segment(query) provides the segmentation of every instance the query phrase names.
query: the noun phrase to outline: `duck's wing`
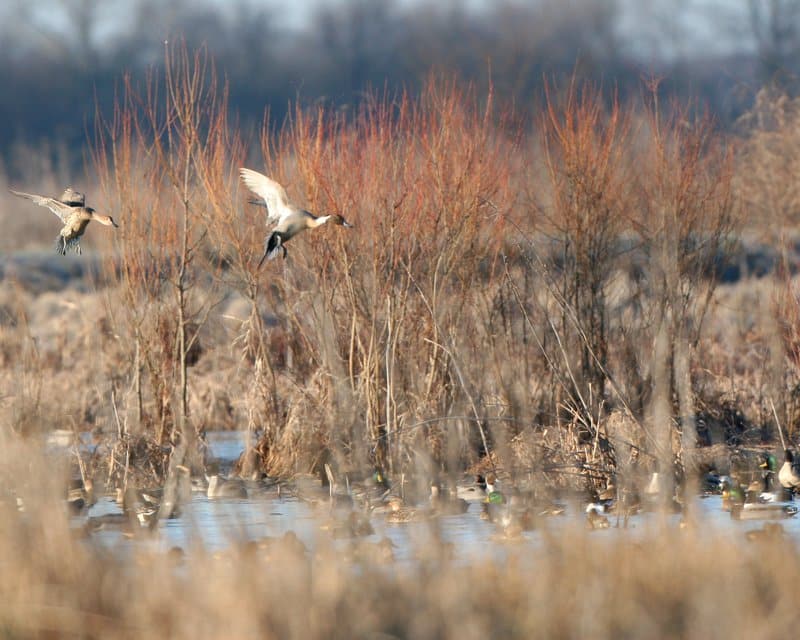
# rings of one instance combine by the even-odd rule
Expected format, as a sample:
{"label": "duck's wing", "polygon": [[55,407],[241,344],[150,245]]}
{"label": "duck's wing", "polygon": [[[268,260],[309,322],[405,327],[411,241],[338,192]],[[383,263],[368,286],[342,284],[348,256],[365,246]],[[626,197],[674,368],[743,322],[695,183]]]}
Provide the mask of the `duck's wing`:
{"label": "duck's wing", "polygon": [[69,206],[85,206],[85,195],[82,193],[75,190],[71,187],[67,187],[58,199],[61,202]]}
{"label": "duck's wing", "polygon": [[71,206],[52,198],[17,191],[10,189],[11,193],[19,197],[23,197],[32,201],[38,205],[45,207],[52,211],[64,224],[73,209]]}
{"label": "duck's wing", "polygon": [[283,218],[291,214],[293,210],[285,190],[280,184],[264,175],[255,171],[245,168],[240,168],[240,174],[242,179],[246,186],[257,195],[263,199],[267,207],[268,213],[267,221],[271,223],[277,223]]}

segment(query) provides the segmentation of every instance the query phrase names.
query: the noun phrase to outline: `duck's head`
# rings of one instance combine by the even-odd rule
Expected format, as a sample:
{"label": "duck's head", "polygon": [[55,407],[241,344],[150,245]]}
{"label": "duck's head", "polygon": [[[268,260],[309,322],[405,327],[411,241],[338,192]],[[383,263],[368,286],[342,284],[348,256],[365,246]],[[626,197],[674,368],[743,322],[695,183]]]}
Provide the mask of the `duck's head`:
{"label": "duck's head", "polygon": [[376,468],[372,476],[372,482],[376,485],[386,489],[390,488],[389,487],[389,483],[386,477],[381,470]]}
{"label": "duck's head", "polygon": [[346,228],[353,228],[353,225],[346,221],[344,217],[339,214],[331,214],[328,221],[329,223],[345,227]]}
{"label": "duck's head", "polygon": [[774,471],[777,470],[777,463],[774,455],[765,451],[762,455],[762,459],[759,465],[760,468],[770,471]]}
{"label": "duck's head", "polygon": [[794,456],[790,449],[785,449],[785,461],[791,463],[795,462],[794,461]]}
{"label": "duck's head", "polygon": [[93,219],[101,224],[114,227],[114,228],[118,228],[119,226],[112,217],[107,215],[94,213],[94,210],[92,210],[93,215]]}

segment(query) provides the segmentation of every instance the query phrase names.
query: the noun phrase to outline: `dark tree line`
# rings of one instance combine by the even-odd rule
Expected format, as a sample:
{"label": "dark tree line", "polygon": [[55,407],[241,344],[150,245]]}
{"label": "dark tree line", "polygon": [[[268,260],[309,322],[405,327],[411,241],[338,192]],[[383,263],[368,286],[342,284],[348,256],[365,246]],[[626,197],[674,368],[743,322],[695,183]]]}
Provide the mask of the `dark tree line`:
{"label": "dark tree line", "polygon": [[[205,43],[229,85],[231,104],[242,125],[257,127],[267,109],[278,124],[293,101],[324,101],[345,107],[355,105],[367,90],[416,89],[431,70],[452,73],[485,89],[491,81],[497,95],[519,105],[538,96],[544,80],[568,76],[590,77],[625,99],[639,95],[642,76],[660,75],[662,91],[681,98],[692,97],[708,107],[724,123],[731,123],[747,107],[756,89],[769,79],[791,84],[800,56],[800,4],[786,0],[741,0],[739,13],[709,15],[719,32],[752,45],[718,50],[699,41],[689,52],[666,40],[666,53],[657,59],[644,46],[632,46],[631,30],[622,33],[623,0],[586,0],[564,3],[554,0],[488,3],[483,11],[468,11],[460,2],[402,4],[388,0],[348,0],[319,6],[305,27],[289,29],[277,6],[239,3],[214,5],[182,0],[166,3],[155,0],[138,0],[125,7],[96,0],[52,0],[40,4],[18,0],[7,5],[0,32],[0,156],[8,158],[14,144],[58,140],[79,150],[91,125],[96,104],[108,110],[125,71],[142,79],[146,70],[162,63],[165,38],[184,37],[191,48]],[[681,3],[665,3],[673,10],[639,17],[653,20],[656,31],[677,43]],[[653,37],[642,24],[641,40],[648,43]]]}

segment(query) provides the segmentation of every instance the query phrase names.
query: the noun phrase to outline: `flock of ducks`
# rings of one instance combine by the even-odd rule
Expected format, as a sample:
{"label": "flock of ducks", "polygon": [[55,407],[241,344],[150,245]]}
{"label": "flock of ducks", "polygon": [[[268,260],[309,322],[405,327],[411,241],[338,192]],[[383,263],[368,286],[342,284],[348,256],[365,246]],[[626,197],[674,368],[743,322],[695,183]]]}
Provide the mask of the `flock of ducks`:
{"label": "flock of ducks", "polygon": [[[252,201],[267,208],[267,223],[274,226],[265,239],[264,253],[259,263],[259,268],[264,261],[273,259],[279,255],[287,256],[286,243],[300,232],[330,223],[348,228],[353,226],[338,214],[318,216],[291,203],[284,188],[278,183],[265,175],[250,169],[242,168],[240,174],[242,182],[261,199]],[[12,194],[29,200],[52,211],[61,221],[63,225],[57,240],[56,247],[58,254],[65,255],[69,250],[81,255],[80,240],[90,222],[95,221],[106,226],[119,227],[111,216],[97,213],[94,209],[85,205],[85,195],[69,187],[57,198],[38,195],[9,189]]]}
{"label": "flock of ducks", "polygon": [[[326,463],[324,480],[298,478],[296,482],[283,484],[218,475],[191,478],[188,467],[178,467],[177,497],[169,504],[162,488],[146,490],[129,486],[116,492],[121,512],[87,518],[83,530],[89,535],[108,528],[121,529],[124,535],[135,536],[153,531],[158,519],[180,517],[180,506],[191,499],[190,492],[203,491],[208,499],[240,500],[250,497],[270,486],[270,497],[292,496],[324,512],[319,530],[327,532],[329,540],[346,539],[351,541],[347,551],[355,562],[363,561],[388,562],[394,558],[393,543],[385,536],[377,542],[362,539],[376,533],[375,518],[381,519],[388,525],[431,522],[442,516],[458,516],[468,512],[476,503],[480,518],[494,524],[493,541],[512,542],[523,540],[523,532],[538,528],[543,518],[564,514],[564,505],[511,485],[502,488],[494,473],[476,477],[473,483],[449,487],[436,478],[429,483],[430,493],[410,501],[403,496],[403,483],[393,488],[379,471],[361,481],[339,480]],[[744,532],[748,541],[772,541],[782,539],[785,532],[778,519],[790,517],[798,512],[792,501],[794,493],[800,490],[800,467],[791,451],[786,450],[784,464],[779,470],[774,456],[764,453],[761,458],[760,477],[745,486],[730,476],[706,477],[706,491],[722,494],[723,508],[730,510],[732,518],[764,520],[764,528]],[[616,488],[612,478],[603,490],[594,492],[585,508],[585,526],[592,531],[620,525],[620,521],[654,501],[664,484],[655,473],[638,498]],[[284,552],[302,556],[307,550],[292,532],[281,538],[265,538],[240,544],[235,552],[253,553],[263,557],[273,557]],[[68,489],[67,502],[72,513],[85,515],[96,499],[91,479],[87,478]],[[616,525],[608,518],[615,513],[617,517]],[[673,502],[678,512],[681,504]]]}
{"label": "flock of ducks", "polygon": [[793,517],[799,512],[793,497],[800,489],[800,472],[791,450],[785,449],[783,465],[778,470],[776,457],[767,451],[761,454],[757,472],[748,474],[753,478],[748,482],[741,482],[738,475],[732,476],[725,475],[715,479],[718,486],[708,487],[712,490],[718,488],[722,496],[723,509],[729,511],[734,520],[773,520]]}

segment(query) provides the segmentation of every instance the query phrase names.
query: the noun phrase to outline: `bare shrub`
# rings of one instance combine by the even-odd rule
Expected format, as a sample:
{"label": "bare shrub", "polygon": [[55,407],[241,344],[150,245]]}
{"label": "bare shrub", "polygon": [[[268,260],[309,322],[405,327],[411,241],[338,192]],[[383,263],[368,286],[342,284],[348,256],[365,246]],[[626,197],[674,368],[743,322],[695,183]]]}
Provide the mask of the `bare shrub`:
{"label": "bare shrub", "polygon": [[160,444],[181,442],[194,454],[195,429],[188,421],[188,369],[200,356],[199,332],[216,302],[213,275],[217,267],[206,259],[203,249],[208,230],[205,220],[211,208],[205,187],[210,173],[220,170],[218,159],[227,142],[226,100],[217,86],[215,71],[206,51],[189,52],[183,43],[166,48],[164,79],[152,74],[141,88],[128,76],[111,121],[104,121],[98,114],[93,159],[110,206],[121,223],[119,238],[120,264],[108,265],[120,271],[125,312],[114,317],[131,337],[129,363],[133,389],[128,407],[135,431],[144,430]]}

